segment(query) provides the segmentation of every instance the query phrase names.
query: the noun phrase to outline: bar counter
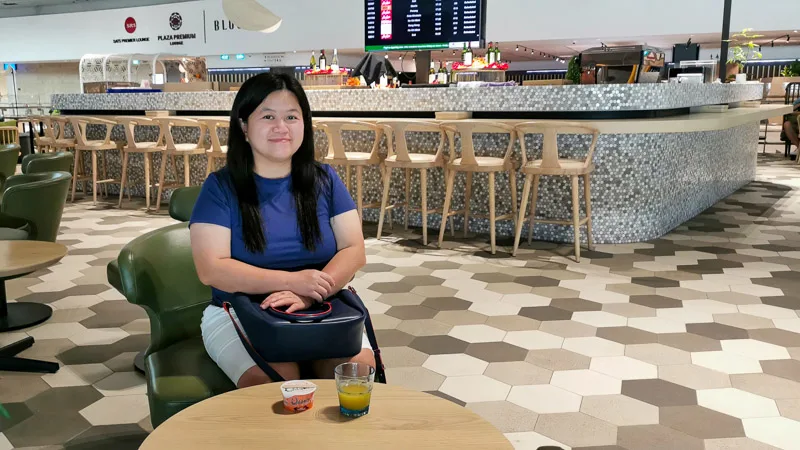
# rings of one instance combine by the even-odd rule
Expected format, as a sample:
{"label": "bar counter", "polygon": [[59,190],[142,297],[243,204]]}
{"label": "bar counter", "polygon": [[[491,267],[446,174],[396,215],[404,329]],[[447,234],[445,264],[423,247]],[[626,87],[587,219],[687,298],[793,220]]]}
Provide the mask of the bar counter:
{"label": "bar counter", "polygon": [[[780,105],[733,108],[723,112],[697,112],[699,107],[723,103],[738,106],[739,102],[762,99],[763,84],[697,85],[658,84],[654,85],[546,86],[503,88],[462,88],[308,91],[314,117],[338,117],[366,121],[397,120],[401,117],[434,117],[436,112],[465,111],[476,117],[512,124],[528,120],[576,120],[600,130],[592,178],[593,235],[596,243],[628,243],[657,239],[754,179],[760,121],[789,112],[791,107]],[[53,95],[53,105],[64,114],[97,115],[137,115],[149,110],[167,110],[182,116],[220,115],[228,111],[236,93],[208,92],[200,93]],[[572,214],[569,180],[559,177],[542,177],[537,210],[540,217],[567,218]],[[480,215],[488,211],[488,182],[485,174],[476,174],[473,182],[472,213]],[[558,139],[563,158],[584,156],[591,136],[565,135]],[[476,135],[476,149],[485,155],[502,156],[508,143],[508,136]],[[572,242],[572,227],[536,224],[535,239],[559,242]],[[428,177],[428,206],[440,207],[444,196],[444,178],[440,170],[432,170]],[[432,133],[409,133],[409,150],[422,153],[435,152],[438,136]],[[381,185],[377,169],[367,169],[364,178],[364,204],[380,199]],[[344,138],[349,151],[369,151],[371,140],[370,132],[350,131]],[[497,176],[497,214],[504,214],[511,209],[508,178]],[[206,170],[205,156],[192,159],[192,184],[201,184]],[[143,164],[138,156],[131,156],[129,177],[133,183],[143,183]],[[457,176],[452,209],[457,211],[463,207],[464,176]],[[390,199],[401,200],[405,184],[400,170],[395,171]],[[541,153],[541,136],[528,135],[526,143],[533,159]],[[488,220],[470,217],[470,232],[488,233]],[[413,170],[411,204],[419,205],[419,173]],[[511,221],[497,223],[497,236],[514,236]],[[114,151],[109,159],[109,175],[119,174],[121,163]],[[140,127],[141,140],[155,140],[157,128]],[[198,139],[186,129],[174,130],[181,143]],[[324,133],[318,132],[314,139],[318,151],[328,148]],[[377,222],[378,210],[365,210],[365,221]],[[429,228],[439,228],[440,215],[429,214]],[[410,225],[420,226],[420,213],[410,213]],[[118,125],[112,135],[114,140],[124,140],[124,133]],[[134,187],[133,195],[145,195],[141,184]],[[515,146],[515,159],[521,160],[519,143]],[[456,229],[463,229],[463,219],[456,218]],[[396,209],[395,220],[402,218],[403,209]],[[518,175],[517,186],[521,192],[523,178]],[[155,166],[161,163],[157,154]]]}

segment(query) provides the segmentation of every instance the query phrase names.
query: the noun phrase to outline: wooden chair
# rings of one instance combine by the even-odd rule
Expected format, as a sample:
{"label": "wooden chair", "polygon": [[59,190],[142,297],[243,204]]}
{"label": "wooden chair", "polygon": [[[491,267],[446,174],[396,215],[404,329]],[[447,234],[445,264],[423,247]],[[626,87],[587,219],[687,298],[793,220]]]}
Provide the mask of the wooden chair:
{"label": "wooden chair", "polygon": [[[573,225],[576,262],[580,262],[580,227],[585,224],[587,228],[588,247],[592,249],[592,230],[590,176],[594,169],[592,159],[599,136],[599,131],[581,124],[568,122],[556,123],[547,123],[527,122],[516,125],[522,151],[522,166],[521,171],[525,176],[522,203],[516,225],[513,255],[518,249],[522,227],[526,212],[526,203],[533,184],[533,192],[529,222],[528,242],[531,243],[535,222],[562,225]],[[572,221],[535,219],[539,181],[541,176],[570,176],[572,195]],[[557,137],[562,134],[591,134],[593,138],[585,159],[560,159],[558,151]],[[542,158],[528,162],[525,140],[527,134],[543,134]],[[586,216],[581,219],[579,204],[579,177],[584,178],[584,189]]]}
{"label": "wooden chair", "polygon": [[[158,153],[162,153],[162,158],[166,148],[164,141],[164,133],[161,129],[155,142],[137,142],[135,138],[136,126],[156,126],[160,128],[160,124],[156,121],[145,117],[134,117],[122,116],[115,119],[124,126],[126,138],[126,142],[121,148],[123,158],[122,161],[122,170],[120,191],[118,207],[121,208],[123,199],[124,189],[129,183],[128,177],[129,161],[130,154],[142,154],[144,161],[144,179],[145,187],[146,209],[149,210],[151,202],[151,190],[156,186],[152,181],[153,154]],[[128,187],[128,196],[130,201],[130,187]]]}
{"label": "wooden chair", "polygon": [[11,144],[20,144],[19,135],[19,130],[17,126],[0,126],[0,145]]}
{"label": "wooden chair", "polygon": [[218,132],[219,128],[229,129],[230,125],[230,119],[216,118],[198,118],[197,121],[203,123],[207,128],[210,136],[211,148],[206,152],[207,158],[207,163],[206,178],[213,172],[218,170],[218,164],[220,160],[226,161],[227,157],[228,145],[222,145]]}
{"label": "wooden chair", "polygon": [[[422,216],[423,246],[428,244],[428,214],[432,212],[439,212],[435,209],[429,209],[427,205],[427,173],[429,169],[441,168],[445,172],[445,162],[443,152],[446,141],[445,131],[434,121],[397,121],[377,122],[383,128],[387,138],[388,153],[383,162],[382,174],[383,180],[383,189],[377,235],[377,240],[381,237],[386,210],[390,212],[390,224],[391,222],[391,212],[398,206],[404,206],[404,227],[408,228],[409,211],[420,211]],[[440,140],[435,153],[409,153],[406,136],[406,132],[435,132],[440,134]],[[392,173],[395,168],[405,170],[405,192],[404,201],[387,205],[391,183]],[[420,170],[421,207],[413,208],[410,203],[411,183],[411,170]],[[451,216],[451,230],[454,223]]]}
{"label": "wooden chair", "polygon": [[[363,209],[377,208],[381,206],[380,202],[372,203],[367,205],[363,205],[363,168],[372,166],[381,169],[381,158],[379,150],[384,128],[375,124],[352,120],[316,120],[316,126],[325,132],[328,139],[328,153],[323,159],[324,163],[334,166],[344,166],[346,172],[345,183],[349,192],[351,188],[351,168],[356,167],[356,194],[355,198],[360,219],[363,223]],[[342,137],[342,131],[374,131],[374,139],[372,148],[370,152],[347,151]]]}
{"label": "wooden chair", "polygon": [[[30,116],[31,122],[31,133],[33,133],[34,139],[34,144],[41,154],[54,150],[55,138],[52,127],[52,118],[48,115],[44,115],[42,116]],[[39,123],[40,132],[37,134],[34,124]]]}
{"label": "wooden chair", "polygon": [[69,138],[66,134],[66,128],[70,121],[68,117],[64,116],[51,116],[51,123],[53,131],[54,142],[52,146],[55,151],[65,151],[74,150],[77,142],[75,137]]}
{"label": "wooden chair", "polygon": [[[190,155],[205,155],[207,151],[205,144],[205,136],[206,126],[202,123],[192,119],[175,117],[159,117],[154,119],[161,124],[161,132],[164,136],[166,141],[166,151],[162,159],[161,164],[159,178],[159,186],[155,208],[156,213],[159,210],[164,189],[191,185]],[[195,143],[176,143],[171,129],[176,126],[197,128],[199,132],[199,140]],[[165,181],[167,159],[171,160],[175,176],[177,177],[177,169],[175,159],[178,156],[182,156],[184,165],[184,178],[183,183],[177,180],[168,182]]]}
{"label": "wooden chair", "polygon": [[[447,167],[446,193],[439,239],[439,246],[443,242],[447,217],[464,213],[464,234],[467,235],[469,226],[472,179],[474,173],[488,173],[489,195],[489,212],[491,253],[496,254],[496,220],[511,220],[516,222],[517,206],[516,172],[512,158],[516,135],[515,129],[511,126],[502,123],[482,120],[459,120],[442,122],[441,125],[447,133],[450,144],[450,156]],[[500,157],[475,156],[474,137],[475,133],[509,134],[509,142],[505,155]],[[496,217],[495,206],[495,174],[508,171],[510,183],[512,206],[512,213]],[[466,176],[464,211],[450,211],[455,179],[455,175],[460,172],[464,172]],[[461,157],[456,157],[455,148],[455,134],[461,135]],[[475,217],[488,218],[485,216],[473,216]]]}
{"label": "wooden chair", "polygon": [[[101,185],[105,187],[105,196],[108,196],[107,184],[120,184],[121,180],[107,177],[107,158],[105,152],[119,149],[119,145],[111,140],[112,129],[118,123],[112,120],[94,117],[74,116],[69,118],[76,138],[75,155],[71,201],[74,203],[77,181],[92,179],[93,201],[96,205],[98,189]],[[87,135],[87,125],[104,125],[106,130],[104,140],[90,140]],[[91,175],[82,175],[78,173],[82,163],[81,152],[91,152],[91,158],[92,162]],[[98,179],[98,153],[102,158],[102,179]]]}

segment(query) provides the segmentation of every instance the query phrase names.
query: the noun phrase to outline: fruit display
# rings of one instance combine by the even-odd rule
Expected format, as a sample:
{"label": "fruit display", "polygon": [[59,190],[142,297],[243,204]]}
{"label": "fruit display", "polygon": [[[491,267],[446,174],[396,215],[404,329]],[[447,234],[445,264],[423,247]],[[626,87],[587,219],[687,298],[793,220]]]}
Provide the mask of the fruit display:
{"label": "fruit display", "polygon": [[349,77],[346,83],[347,86],[361,86],[360,79],[355,77],[351,77],[350,79]]}
{"label": "fruit display", "polygon": [[488,64],[485,58],[481,57],[473,59],[472,65],[468,66],[462,63],[458,62],[454,62],[452,66],[452,70],[508,70],[509,66],[506,62]]}

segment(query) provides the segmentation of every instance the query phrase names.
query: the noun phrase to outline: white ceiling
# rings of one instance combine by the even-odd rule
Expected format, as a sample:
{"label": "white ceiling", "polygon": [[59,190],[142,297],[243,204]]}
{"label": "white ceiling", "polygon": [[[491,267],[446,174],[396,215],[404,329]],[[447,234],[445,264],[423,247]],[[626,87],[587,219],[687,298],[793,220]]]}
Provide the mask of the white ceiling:
{"label": "white ceiling", "polygon": [[96,10],[100,10],[133,7],[182,2],[192,0],[0,0],[0,17],[15,17],[48,14],[55,14]]}

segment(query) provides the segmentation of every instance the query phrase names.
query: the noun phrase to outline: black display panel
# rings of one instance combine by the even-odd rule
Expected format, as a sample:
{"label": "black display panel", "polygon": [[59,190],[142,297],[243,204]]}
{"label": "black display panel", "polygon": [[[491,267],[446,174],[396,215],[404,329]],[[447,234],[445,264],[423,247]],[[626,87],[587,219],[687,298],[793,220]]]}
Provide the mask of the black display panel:
{"label": "black display panel", "polygon": [[473,48],[482,48],[485,37],[485,15],[486,0],[365,0],[366,27],[365,32],[365,51],[432,50],[454,48],[462,48],[465,43],[470,43]]}

